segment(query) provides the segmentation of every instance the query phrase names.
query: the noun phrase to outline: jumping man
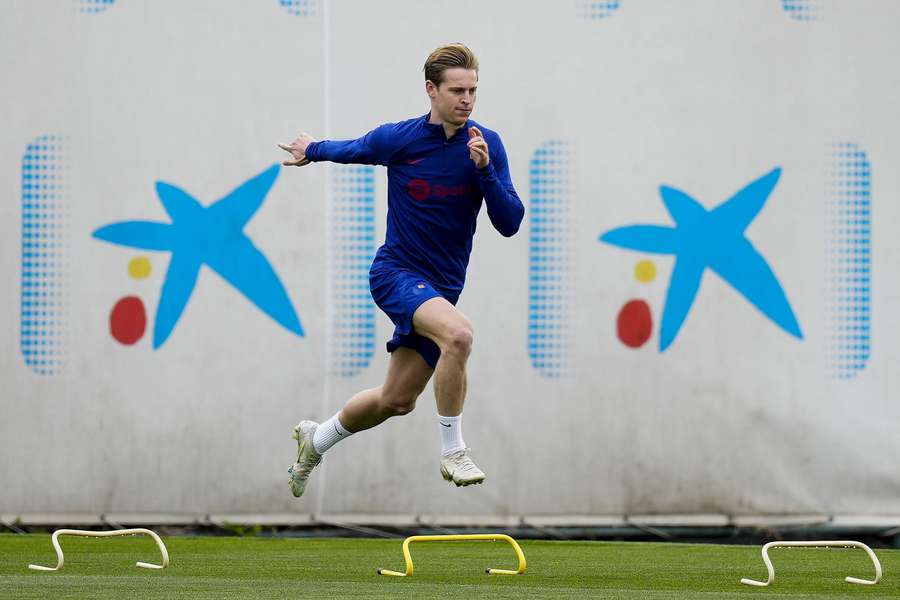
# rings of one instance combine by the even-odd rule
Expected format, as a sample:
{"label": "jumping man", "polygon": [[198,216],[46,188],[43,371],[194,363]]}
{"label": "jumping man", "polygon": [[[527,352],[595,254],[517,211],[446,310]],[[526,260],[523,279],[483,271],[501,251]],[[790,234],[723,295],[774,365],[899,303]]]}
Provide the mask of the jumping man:
{"label": "jumping man", "polygon": [[507,157],[499,135],[469,119],[475,104],[479,62],[468,47],[457,43],[439,47],[425,60],[425,88],[432,108],[426,116],[382,125],[355,141],[316,141],[305,133],[289,144],[278,144],[293,157],[283,162],[284,166],[300,166],[319,161],[387,166],[388,206],[386,240],[376,253],[369,275],[372,298],[395,324],[394,336],[386,344],[392,358],[383,385],[356,393],[337,414],[320,424],[304,419],[292,431],[298,443],[297,460],[289,470],[291,490],[296,498],[303,494],[310,474],[328,448],[351,435],[376,426],[391,417],[409,413],[432,375],[442,444],[440,470],[444,479],[460,486],[482,483],[486,475],[472,462],[462,436],[461,417],[466,391],[466,363],[473,343],[473,325],[455,306],[464,284],[478,214],[484,199],[492,225],[506,238],[517,232],[525,211],[510,178]]}

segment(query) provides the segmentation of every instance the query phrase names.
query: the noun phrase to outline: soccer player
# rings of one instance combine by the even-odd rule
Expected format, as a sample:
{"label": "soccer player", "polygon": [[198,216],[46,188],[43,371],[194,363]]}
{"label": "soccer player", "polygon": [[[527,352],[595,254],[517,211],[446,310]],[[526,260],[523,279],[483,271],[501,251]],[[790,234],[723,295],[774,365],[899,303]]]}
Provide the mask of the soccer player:
{"label": "soccer player", "polygon": [[372,298],[395,324],[394,336],[386,344],[391,359],[383,385],[354,394],[339,412],[321,424],[304,419],[292,431],[299,445],[295,464],[289,469],[291,490],[297,498],[303,494],[310,474],[327,450],[350,435],[376,426],[391,417],[409,413],[432,375],[442,444],[440,470],[444,479],[460,486],[483,483],[485,475],[472,461],[462,435],[461,418],[466,391],[466,364],[473,342],[473,325],[455,306],[463,288],[477,217],[484,201],[492,225],[506,238],[517,232],[525,211],[510,178],[507,157],[499,135],[469,118],[475,106],[479,62],[469,48],[456,42],[436,49],[425,61],[425,88],[432,110],[422,117],[382,125],[358,139],[345,141],[316,141],[305,132],[289,144],[278,145],[292,155],[282,165],[301,166],[320,161],[387,166],[388,206],[386,240],[376,253],[369,275]]}

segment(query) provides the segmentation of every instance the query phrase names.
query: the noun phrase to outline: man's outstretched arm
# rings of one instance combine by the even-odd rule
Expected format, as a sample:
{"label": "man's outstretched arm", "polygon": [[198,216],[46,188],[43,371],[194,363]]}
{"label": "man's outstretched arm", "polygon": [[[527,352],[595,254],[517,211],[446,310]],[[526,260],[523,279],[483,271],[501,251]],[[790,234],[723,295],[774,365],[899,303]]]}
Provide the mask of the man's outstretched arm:
{"label": "man's outstretched arm", "polygon": [[317,141],[306,133],[302,133],[297,139],[288,144],[278,144],[279,147],[291,154],[291,159],[283,161],[283,166],[303,166],[311,162],[328,161],[346,164],[361,164],[382,165],[387,164],[390,154],[390,131],[387,125],[383,125],[355,140],[327,141]]}
{"label": "man's outstretched arm", "polygon": [[299,135],[293,142],[287,143],[279,143],[278,147],[290,153],[293,158],[282,161],[282,166],[304,166],[312,162],[305,156],[309,145],[316,140],[304,132]]}

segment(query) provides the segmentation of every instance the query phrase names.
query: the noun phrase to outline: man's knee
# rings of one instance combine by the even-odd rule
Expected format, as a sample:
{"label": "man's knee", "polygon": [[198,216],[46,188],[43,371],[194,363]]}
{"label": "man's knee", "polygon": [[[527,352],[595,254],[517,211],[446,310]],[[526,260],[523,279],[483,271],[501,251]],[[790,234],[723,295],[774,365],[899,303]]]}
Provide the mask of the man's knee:
{"label": "man's knee", "polygon": [[408,393],[384,393],[382,396],[382,405],[385,410],[393,416],[401,416],[412,412],[415,407],[418,394]]}
{"label": "man's knee", "polygon": [[463,359],[468,357],[472,348],[474,336],[474,332],[471,324],[465,322],[461,322],[451,326],[447,332],[441,349],[443,353],[451,354]]}

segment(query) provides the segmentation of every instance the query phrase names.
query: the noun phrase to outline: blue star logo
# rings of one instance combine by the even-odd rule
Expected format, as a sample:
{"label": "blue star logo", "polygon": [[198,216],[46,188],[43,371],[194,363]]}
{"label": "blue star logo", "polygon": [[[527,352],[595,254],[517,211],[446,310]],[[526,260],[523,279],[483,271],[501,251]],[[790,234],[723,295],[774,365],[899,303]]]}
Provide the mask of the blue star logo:
{"label": "blue star logo", "polygon": [[93,231],[93,237],[114,244],[147,250],[172,252],[155,317],[153,347],[158,348],[168,339],[182,314],[193,291],[202,265],[209,267],[260,309],[282,326],[300,336],[304,335],[303,328],[282,284],[270,263],[242,230],[260,207],[278,175],[280,167],[275,165],[245,182],[224,197],[207,207],[202,206],[195,198],[176,186],[159,181],[155,190],[172,223],[145,221],[129,221],[114,223]]}
{"label": "blue star logo", "polygon": [[729,199],[710,211],[684,192],[662,185],[660,190],[663,201],[676,226],[636,225],[613,229],[600,236],[600,241],[627,249],[659,254],[674,254],[676,259],[666,296],[660,335],[660,352],[664,351],[673,343],[696,297],[704,271],[709,268],[721,277],[767,317],[788,333],[800,339],[804,337],[783,289],[768,263],[745,236],[745,230],[761,210],[780,177],[781,169],[776,168],[746,186]]}

